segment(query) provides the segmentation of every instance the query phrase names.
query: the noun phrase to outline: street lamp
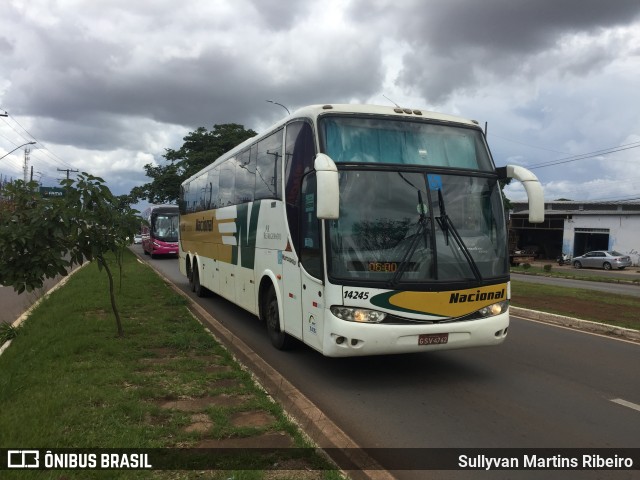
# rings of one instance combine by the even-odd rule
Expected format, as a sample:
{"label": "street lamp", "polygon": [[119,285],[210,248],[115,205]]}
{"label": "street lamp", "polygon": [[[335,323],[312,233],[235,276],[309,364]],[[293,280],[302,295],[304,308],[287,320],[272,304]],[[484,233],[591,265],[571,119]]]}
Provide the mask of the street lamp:
{"label": "street lamp", "polygon": [[287,107],[277,102],[270,100],[266,100],[266,102],[267,102],[278,105],[285,109],[286,110],[289,115],[290,113],[290,112]]}
{"label": "street lamp", "polygon": [[37,143],[35,142],[29,142],[15,148],[6,154],[1,157],[0,156],[0,160],[1,160],[15,151],[23,147],[29,145],[33,145]]}

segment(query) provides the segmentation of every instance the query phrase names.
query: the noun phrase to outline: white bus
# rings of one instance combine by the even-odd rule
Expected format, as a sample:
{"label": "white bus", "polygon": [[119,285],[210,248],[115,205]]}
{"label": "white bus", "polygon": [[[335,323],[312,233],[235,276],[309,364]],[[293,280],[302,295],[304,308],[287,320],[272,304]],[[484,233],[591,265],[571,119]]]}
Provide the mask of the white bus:
{"label": "white bus", "polygon": [[509,324],[510,283],[506,225],[499,179],[515,178],[523,182],[529,197],[531,223],[543,221],[544,203],[541,186],[534,174],[520,167],[495,168],[482,130],[475,121],[426,111],[379,106],[334,104],[304,107],[257,136],[234,148],[182,184],[180,202],[180,267],[199,296],[207,289],[241,306],[264,321],[273,346],[287,350],[296,338],[327,356],[374,355],[495,345],[505,341]]}

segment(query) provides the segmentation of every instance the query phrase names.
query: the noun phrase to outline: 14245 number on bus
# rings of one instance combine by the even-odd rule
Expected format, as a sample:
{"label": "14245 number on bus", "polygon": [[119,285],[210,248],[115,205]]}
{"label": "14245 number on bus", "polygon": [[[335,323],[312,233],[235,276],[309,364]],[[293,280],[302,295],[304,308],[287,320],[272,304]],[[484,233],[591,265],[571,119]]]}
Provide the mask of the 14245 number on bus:
{"label": "14245 number on bus", "polygon": [[353,299],[363,300],[367,300],[369,297],[369,292],[368,292],[345,290],[344,293],[344,298]]}

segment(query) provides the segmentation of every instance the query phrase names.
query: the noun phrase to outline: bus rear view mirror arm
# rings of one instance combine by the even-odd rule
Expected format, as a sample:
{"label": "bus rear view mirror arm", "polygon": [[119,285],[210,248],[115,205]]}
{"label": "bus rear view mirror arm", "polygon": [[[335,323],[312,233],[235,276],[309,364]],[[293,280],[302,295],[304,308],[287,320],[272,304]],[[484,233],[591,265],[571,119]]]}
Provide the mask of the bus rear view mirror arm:
{"label": "bus rear view mirror arm", "polygon": [[529,223],[542,223],[544,220],[544,197],[542,187],[538,179],[535,174],[523,167],[514,165],[508,165],[505,167],[501,167],[497,169],[500,179],[513,178],[522,183],[527,193],[529,208]]}
{"label": "bus rear view mirror arm", "polygon": [[316,157],[314,164],[317,182],[317,217],[320,219],[326,219],[330,220],[339,218],[339,180],[337,167],[332,159],[325,154],[319,153]]}

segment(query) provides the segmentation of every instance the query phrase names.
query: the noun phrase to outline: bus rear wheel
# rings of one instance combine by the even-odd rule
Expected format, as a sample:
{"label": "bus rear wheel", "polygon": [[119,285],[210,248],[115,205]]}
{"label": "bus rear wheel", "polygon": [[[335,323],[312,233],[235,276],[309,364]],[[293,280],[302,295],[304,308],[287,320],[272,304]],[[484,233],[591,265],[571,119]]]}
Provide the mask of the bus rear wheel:
{"label": "bus rear wheel", "polygon": [[193,272],[192,265],[190,259],[188,259],[185,265],[186,272],[188,281],[191,289],[193,288]]}
{"label": "bus rear wheel", "polygon": [[280,350],[287,350],[291,348],[293,344],[293,338],[281,330],[279,320],[279,312],[277,298],[274,289],[270,287],[264,298],[263,310],[263,314],[267,329],[270,341],[274,347]]}
{"label": "bus rear wheel", "polygon": [[192,284],[192,291],[199,297],[204,297],[206,293],[205,287],[202,286],[200,282],[198,269],[196,264],[193,269],[192,274],[193,281]]}

